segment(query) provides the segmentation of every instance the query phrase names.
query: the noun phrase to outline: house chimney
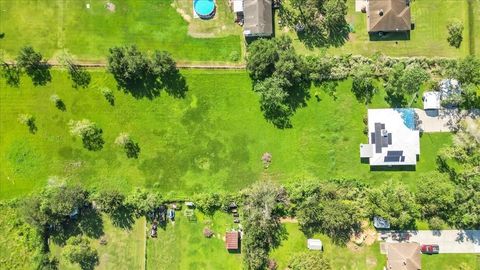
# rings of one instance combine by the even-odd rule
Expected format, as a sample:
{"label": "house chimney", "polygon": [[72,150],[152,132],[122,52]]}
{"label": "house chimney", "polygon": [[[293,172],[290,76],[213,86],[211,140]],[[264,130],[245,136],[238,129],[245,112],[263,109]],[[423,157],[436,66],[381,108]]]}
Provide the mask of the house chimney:
{"label": "house chimney", "polygon": [[384,12],[383,13],[383,9],[380,9],[378,13],[380,15],[378,16],[383,16]]}

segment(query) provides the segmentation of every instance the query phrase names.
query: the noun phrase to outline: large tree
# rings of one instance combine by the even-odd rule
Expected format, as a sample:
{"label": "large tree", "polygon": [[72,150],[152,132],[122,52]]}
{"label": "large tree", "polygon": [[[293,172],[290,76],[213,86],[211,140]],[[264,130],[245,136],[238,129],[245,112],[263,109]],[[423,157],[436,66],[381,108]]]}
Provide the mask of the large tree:
{"label": "large tree", "polygon": [[82,236],[75,236],[68,239],[64,248],[63,249],[62,254],[70,263],[75,264],[79,264],[82,270],[93,270],[96,265],[98,265],[99,258],[98,257],[98,252],[90,246],[90,241],[86,238]]}
{"label": "large tree", "polygon": [[416,199],[420,208],[421,215],[425,219],[430,219],[434,217],[439,217],[445,220],[448,218],[453,209],[455,197],[454,198],[455,191],[455,187],[447,174],[434,173],[423,177],[417,186]]}
{"label": "large tree", "polygon": [[418,206],[415,201],[414,195],[407,188],[407,187],[400,183],[394,183],[389,181],[376,188],[374,188],[370,191],[369,198],[369,204],[371,216],[378,216],[388,220],[393,228],[404,229],[414,228],[415,224],[415,221],[419,216]]}
{"label": "large tree", "polygon": [[113,189],[111,190],[103,190],[95,194],[93,198],[98,207],[101,211],[106,213],[111,214],[117,211],[123,207],[124,206],[125,196],[117,190]]}
{"label": "large tree", "polygon": [[459,59],[455,69],[450,74],[460,81],[463,85],[471,84],[480,85],[480,60],[474,56],[468,56],[463,59]]}
{"label": "large tree", "polygon": [[366,104],[370,103],[373,96],[376,92],[376,87],[375,89],[373,74],[370,65],[364,65],[357,68],[353,75],[352,82],[352,91],[358,100]]}
{"label": "large tree", "polygon": [[138,50],[136,46],[132,45],[133,46],[115,47],[109,49],[110,53],[107,59],[108,64],[107,68],[110,73],[112,73],[119,86],[122,88],[128,88],[143,81],[151,74],[150,66],[150,60],[142,52]]}
{"label": "large tree", "polygon": [[136,188],[126,199],[125,203],[133,209],[134,213],[138,216],[146,215],[150,213],[162,204],[162,196],[157,192],[153,190],[148,190],[140,188]]}
{"label": "large tree", "polygon": [[286,82],[279,78],[275,77],[271,77],[255,85],[254,90],[260,94],[260,107],[263,112],[265,118],[279,128],[286,128],[291,126],[290,117],[294,112],[288,104],[287,99],[289,95],[284,89]]}
{"label": "large tree", "polygon": [[402,63],[396,63],[392,68],[387,77],[387,80],[385,86],[385,90],[389,96],[395,99],[404,100],[406,95],[412,95],[418,93],[422,84],[428,81],[430,77],[429,75],[423,68],[416,64],[413,64],[406,66]]}
{"label": "large tree", "polygon": [[31,78],[34,85],[45,85],[46,83],[51,81],[51,75],[49,71],[50,66],[40,53],[35,51],[32,46],[25,46],[20,49],[20,52],[16,59],[18,67],[24,71]]}
{"label": "large tree", "polygon": [[244,191],[245,196],[242,211],[244,230],[245,233],[242,239],[242,249],[245,269],[251,270],[264,269],[268,263],[268,257],[269,251],[279,245],[285,234],[285,230],[280,221],[281,211],[286,202],[286,194],[284,189],[271,182],[259,182]]}
{"label": "large tree", "polygon": [[248,53],[246,61],[247,63],[247,69],[249,72],[250,76],[253,80],[258,81],[263,80],[272,75],[275,69],[275,63],[278,59],[278,54],[277,45],[274,39],[260,39],[251,43],[248,47]]}

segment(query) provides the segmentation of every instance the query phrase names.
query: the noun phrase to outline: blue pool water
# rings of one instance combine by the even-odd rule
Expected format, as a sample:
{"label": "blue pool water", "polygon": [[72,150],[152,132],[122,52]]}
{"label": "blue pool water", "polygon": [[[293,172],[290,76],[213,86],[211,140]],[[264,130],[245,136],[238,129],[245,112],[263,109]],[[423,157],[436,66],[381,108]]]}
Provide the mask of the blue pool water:
{"label": "blue pool water", "polygon": [[404,123],[408,128],[414,130],[415,128],[415,113],[413,109],[396,109],[401,115]]}
{"label": "blue pool water", "polygon": [[211,15],[214,10],[215,7],[214,0],[194,0],[194,8],[196,13],[200,16],[207,16]]}

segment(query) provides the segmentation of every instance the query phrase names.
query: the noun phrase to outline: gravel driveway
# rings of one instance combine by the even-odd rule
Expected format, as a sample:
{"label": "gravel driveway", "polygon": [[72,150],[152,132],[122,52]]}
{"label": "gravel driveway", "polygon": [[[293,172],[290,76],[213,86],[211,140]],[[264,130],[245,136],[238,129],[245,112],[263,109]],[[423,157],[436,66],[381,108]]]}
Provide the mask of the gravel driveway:
{"label": "gravel driveway", "polygon": [[[420,244],[439,244],[440,253],[480,253],[480,230],[441,230],[439,231],[425,230],[419,231],[407,231],[410,235],[410,239],[403,242],[416,242]],[[390,233],[399,233],[396,231],[389,231],[389,237],[384,240],[387,242],[394,243],[399,241],[395,240],[390,237]]]}

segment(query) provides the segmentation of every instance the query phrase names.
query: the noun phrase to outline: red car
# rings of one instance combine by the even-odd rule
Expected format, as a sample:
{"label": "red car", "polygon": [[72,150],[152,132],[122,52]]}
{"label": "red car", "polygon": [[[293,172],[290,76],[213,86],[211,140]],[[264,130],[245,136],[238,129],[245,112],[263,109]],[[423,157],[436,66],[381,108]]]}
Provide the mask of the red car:
{"label": "red car", "polygon": [[421,252],[424,254],[438,254],[439,252],[439,245],[434,244],[432,245],[422,245],[421,248]]}

